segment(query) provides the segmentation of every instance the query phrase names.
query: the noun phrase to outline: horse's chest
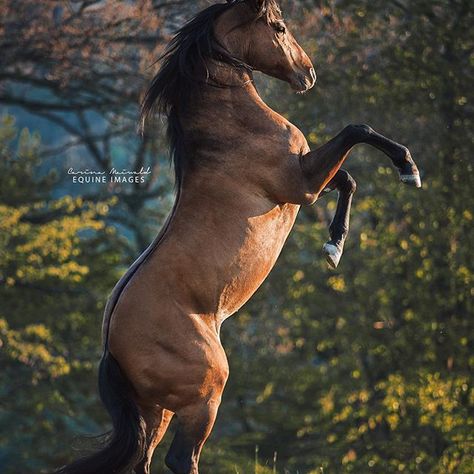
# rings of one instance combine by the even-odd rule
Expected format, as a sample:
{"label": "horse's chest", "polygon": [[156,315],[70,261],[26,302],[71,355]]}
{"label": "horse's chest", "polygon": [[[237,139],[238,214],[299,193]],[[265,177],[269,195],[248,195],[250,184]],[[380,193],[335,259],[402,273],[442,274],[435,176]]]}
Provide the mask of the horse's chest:
{"label": "horse's chest", "polygon": [[253,294],[263,282],[273,267],[291,230],[300,206],[288,204],[270,210],[267,214],[252,217],[248,219],[248,227],[244,241],[237,256],[231,265],[230,278],[221,293],[219,304],[219,311],[223,320],[237,311]]}

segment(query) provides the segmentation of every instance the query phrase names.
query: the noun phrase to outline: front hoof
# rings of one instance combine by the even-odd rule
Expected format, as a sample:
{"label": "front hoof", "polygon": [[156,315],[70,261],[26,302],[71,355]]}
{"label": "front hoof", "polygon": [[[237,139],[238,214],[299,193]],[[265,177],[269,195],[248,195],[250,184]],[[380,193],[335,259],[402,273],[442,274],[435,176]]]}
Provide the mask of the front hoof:
{"label": "front hoof", "polygon": [[403,183],[414,186],[417,188],[421,188],[422,184],[421,179],[419,173],[416,173],[412,174],[400,174],[400,179]]}
{"label": "front hoof", "polygon": [[422,185],[419,171],[408,149],[405,148],[405,158],[406,162],[399,169],[400,180],[404,183],[408,185],[414,186],[417,188],[421,188]]}
{"label": "front hoof", "polygon": [[342,254],[342,249],[341,249],[334,244],[330,242],[328,242],[324,244],[323,249],[324,254],[325,252],[327,262],[332,269],[336,269],[340,261]]}

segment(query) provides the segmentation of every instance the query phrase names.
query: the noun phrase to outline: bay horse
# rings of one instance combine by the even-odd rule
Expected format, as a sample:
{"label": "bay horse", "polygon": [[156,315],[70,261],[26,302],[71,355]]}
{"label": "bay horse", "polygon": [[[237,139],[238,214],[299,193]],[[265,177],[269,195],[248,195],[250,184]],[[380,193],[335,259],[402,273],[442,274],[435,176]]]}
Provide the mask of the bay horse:
{"label": "bay horse", "polygon": [[301,205],[312,205],[325,191],[338,190],[338,205],[324,251],[332,267],[339,262],[349,225],[349,213],[356,182],[341,167],[355,144],[369,144],[383,151],[399,171],[401,181],[419,187],[421,183],[418,170],[406,147],[384,137],[366,125],[349,125],[327,143],[312,151],[300,130],[264,103],[254,85],[252,72],[256,70],[287,82],[298,92],[305,92],[315,85],[316,77],[312,62],[289,31],[276,0],[238,0],[210,6],[179,30],[162,58],[161,67],[147,91],[142,104],[142,124],[155,110],[165,114],[176,179],[176,199],[172,211],[160,233],[117,284],[106,306],[103,327],[104,351],[99,370],[99,388],[101,399],[112,417],[113,429],[102,451],[61,468],[58,472],[65,474],[149,473],[153,452],[162,439],[173,416],[177,416],[177,428],[166,459],[166,464],[174,474],[197,474],[200,453],[212,429],[228,376],[228,363],[220,339],[221,324],[248,300],[265,279],[274,265],[291,230]]}

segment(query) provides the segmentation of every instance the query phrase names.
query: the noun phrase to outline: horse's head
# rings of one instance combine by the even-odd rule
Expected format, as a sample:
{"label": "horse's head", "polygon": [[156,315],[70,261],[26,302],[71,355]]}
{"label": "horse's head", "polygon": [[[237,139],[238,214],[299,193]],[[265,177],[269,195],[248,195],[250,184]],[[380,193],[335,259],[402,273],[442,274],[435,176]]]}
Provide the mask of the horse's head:
{"label": "horse's head", "polygon": [[290,32],[283,19],[280,8],[275,0],[239,0],[228,2],[234,4],[234,7],[229,9],[217,19],[214,28],[216,39],[221,44],[235,57],[250,65],[254,69],[287,82],[298,92],[305,92],[314,86],[316,79],[316,74],[312,62]]}

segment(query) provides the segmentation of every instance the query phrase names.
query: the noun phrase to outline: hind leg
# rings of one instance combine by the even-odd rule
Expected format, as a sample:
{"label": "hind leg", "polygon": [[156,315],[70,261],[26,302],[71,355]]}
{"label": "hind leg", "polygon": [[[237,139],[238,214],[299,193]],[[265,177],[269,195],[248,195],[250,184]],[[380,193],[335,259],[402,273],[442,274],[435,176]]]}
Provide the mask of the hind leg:
{"label": "hind leg", "polygon": [[145,458],[135,467],[135,474],[149,474],[150,470],[151,462],[154,451],[163,438],[174,414],[170,411],[155,405],[155,406],[140,409],[145,420],[147,435],[147,446]]}
{"label": "hind leg", "polygon": [[[214,319],[194,314],[181,314],[177,313],[168,321],[174,324],[170,333],[168,328],[168,336],[158,344],[151,338],[146,345],[140,340],[139,350],[134,350],[128,358],[123,355],[127,361],[127,365],[136,395],[141,402],[138,403],[144,418],[143,408],[159,405],[176,414],[178,419],[177,431],[166,459],[167,465],[176,473],[197,474],[197,464],[200,451],[213,426],[223,390],[228,376],[228,363],[217,332]],[[140,474],[146,473],[148,459],[146,460]],[[151,417],[158,417],[151,411]],[[150,445],[151,450],[156,441]]]}
{"label": "hind leg", "polygon": [[166,464],[174,474],[199,474],[198,462],[203,446],[211,432],[216,418],[222,395],[228,376],[228,363],[223,349],[218,340],[211,344],[212,357],[207,356],[207,361],[199,369],[195,366],[196,373],[201,373],[195,380],[197,384],[183,386],[184,390],[180,399],[180,406],[175,409],[178,420],[177,430],[165,460]]}
{"label": "hind leg", "polygon": [[199,401],[192,405],[183,408],[177,413],[178,419],[178,427],[170,449],[166,457],[166,464],[174,474],[198,474],[199,470],[198,466],[199,458],[202,448],[211,431],[215,421],[220,401],[220,396],[218,400],[205,400]]}

